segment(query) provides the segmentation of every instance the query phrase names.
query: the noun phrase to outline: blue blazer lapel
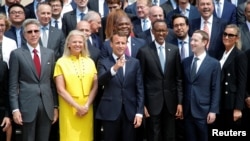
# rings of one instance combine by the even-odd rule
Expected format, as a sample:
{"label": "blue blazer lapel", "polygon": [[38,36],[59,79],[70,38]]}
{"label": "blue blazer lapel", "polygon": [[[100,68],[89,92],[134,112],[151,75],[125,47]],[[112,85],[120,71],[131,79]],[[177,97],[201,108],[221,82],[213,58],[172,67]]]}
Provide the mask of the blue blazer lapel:
{"label": "blue blazer lapel", "polygon": [[200,66],[198,70],[194,79],[195,80],[200,74],[200,73],[205,71],[210,68],[206,68],[210,65],[207,65],[208,62],[207,61],[208,57],[207,54]]}

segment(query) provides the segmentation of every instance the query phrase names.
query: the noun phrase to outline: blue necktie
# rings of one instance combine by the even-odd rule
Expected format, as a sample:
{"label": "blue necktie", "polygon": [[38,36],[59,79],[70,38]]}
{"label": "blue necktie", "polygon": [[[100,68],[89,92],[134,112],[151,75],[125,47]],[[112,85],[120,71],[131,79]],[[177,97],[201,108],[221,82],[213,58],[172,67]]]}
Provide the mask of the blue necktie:
{"label": "blue necktie", "polygon": [[158,54],[161,66],[163,73],[165,69],[165,58],[163,52],[163,48],[161,45],[159,48],[159,53]]}
{"label": "blue necktie", "polygon": [[185,57],[185,50],[184,45],[186,42],[185,41],[182,41],[180,42],[181,46],[181,52],[180,57],[181,55],[181,59],[182,61]]}
{"label": "blue necktie", "polygon": [[55,27],[58,28],[58,21],[57,20],[53,21],[55,22]]}
{"label": "blue necktie", "polygon": [[200,59],[196,57],[193,59],[193,63],[191,69],[191,80],[193,81],[195,77],[197,69],[197,61]]}
{"label": "blue necktie", "polygon": [[83,20],[83,18],[85,14],[84,13],[80,13],[80,20]]}

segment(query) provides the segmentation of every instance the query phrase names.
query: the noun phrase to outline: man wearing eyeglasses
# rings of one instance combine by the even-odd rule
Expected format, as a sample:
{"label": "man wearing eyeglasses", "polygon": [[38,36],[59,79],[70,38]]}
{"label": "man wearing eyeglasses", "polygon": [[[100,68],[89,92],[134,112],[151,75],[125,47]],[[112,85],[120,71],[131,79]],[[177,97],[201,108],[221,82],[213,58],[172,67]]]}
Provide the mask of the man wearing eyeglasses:
{"label": "man wearing eyeglasses", "polygon": [[57,96],[55,88],[53,81],[53,73],[55,61],[54,51],[44,48],[39,44],[40,32],[40,24],[37,20],[33,19],[26,19],[23,24],[23,31],[24,37],[28,42],[20,48],[13,51],[10,56],[9,67],[10,68],[9,73],[9,95],[11,110],[13,115],[13,119],[15,123],[21,126],[22,130],[22,141],[48,141],[51,127],[52,124],[55,123],[58,117],[57,102]]}

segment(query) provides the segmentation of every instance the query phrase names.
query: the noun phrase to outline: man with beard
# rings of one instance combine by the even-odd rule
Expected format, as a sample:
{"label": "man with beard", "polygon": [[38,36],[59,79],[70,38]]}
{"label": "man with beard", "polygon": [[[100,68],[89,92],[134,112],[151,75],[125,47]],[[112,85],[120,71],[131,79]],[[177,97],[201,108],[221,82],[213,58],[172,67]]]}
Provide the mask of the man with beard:
{"label": "man with beard", "polygon": [[181,60],[182,60],[187,57],[193,54],[191,50],[190,44],[190,40],[191,40],[188,34],[189,26],[189,22],[186,16],[179,14],[177,14],[173,16],[172,19],[173,30],[175,35],[175,38],[174,38],[169,42],[179,47],[179,49]]}

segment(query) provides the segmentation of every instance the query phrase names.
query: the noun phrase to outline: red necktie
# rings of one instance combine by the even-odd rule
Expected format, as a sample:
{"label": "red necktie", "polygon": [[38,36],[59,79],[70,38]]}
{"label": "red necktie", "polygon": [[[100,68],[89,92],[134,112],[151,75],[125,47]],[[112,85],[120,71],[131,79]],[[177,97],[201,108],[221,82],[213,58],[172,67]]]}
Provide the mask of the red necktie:
{"label": "red necktie", "polygon": [[40,77],[41,70],[41,66],[39,57],[37,53],[38,52],[35,48],[33,51],[34,55],[33,59],[35,66],[35,67],[37,71],[38,76]]}
{"label": "red necktie", "polygon": [[128,50],[128,45],[125,51],[125,53],[127,56],[131,56],[130,53],[129,48]]}

